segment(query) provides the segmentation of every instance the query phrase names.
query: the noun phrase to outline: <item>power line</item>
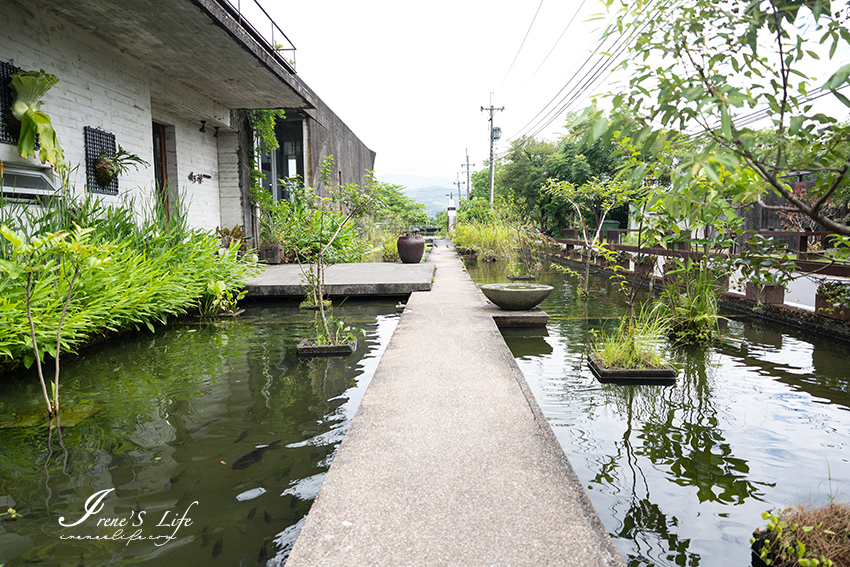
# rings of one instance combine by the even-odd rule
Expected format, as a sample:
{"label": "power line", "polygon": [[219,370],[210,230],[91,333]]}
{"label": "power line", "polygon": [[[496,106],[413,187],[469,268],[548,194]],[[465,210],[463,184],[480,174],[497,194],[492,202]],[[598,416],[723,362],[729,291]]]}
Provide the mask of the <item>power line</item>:
{"label": "power line", "polygon": [[[603,38],[604,30],[596,42],[596,46],[592,51],[581,63],[579,68],[566,83],[535,117],[530,120],[518,133],[511,137],[512,141],[527,132],[536,129],[531,136],[535,136],[552,123],[573,102],[578,99],[578,95],[583,93],[588,85],[592,85],[600,74],[618,62],[617,58],[626,48],[630,39],[640,31],[636,29],[627,37],[619,36],[609,48],[614,54],[605,58],[600,57],[599,53],[612,35]],[[589,70],[578,80],[578,84],[574,86],[557,102],[558,97],[564,92],[582,71],[592,60],[595,55],[599,57]],[[642,14],[649,10],[648,5]],[[569,99],[569,103],[563,103]],[[649,24],[648,20],[644,27]],[[602,69],[597,68],[602,65]],[[591,78],[587,78],[592,73]],[[550,108],[555,103],[554,107]]]}
{"label": "power line", "polygon": [[502,86],[507,78],[521,51],[528,37],[536,19],[539,12],[542,7],[544,0],[541,0],[536,12],[534,16],[514,58],[501,82],[499,86],[496,90],[498,91]]}
{"label": "power line", "polygon": [[519,92],[522,92],[530,83],[551,55],[572,24],[587,0],[582,0],[582,1],[578,8],[558,38],[555,43],[528,80]]}

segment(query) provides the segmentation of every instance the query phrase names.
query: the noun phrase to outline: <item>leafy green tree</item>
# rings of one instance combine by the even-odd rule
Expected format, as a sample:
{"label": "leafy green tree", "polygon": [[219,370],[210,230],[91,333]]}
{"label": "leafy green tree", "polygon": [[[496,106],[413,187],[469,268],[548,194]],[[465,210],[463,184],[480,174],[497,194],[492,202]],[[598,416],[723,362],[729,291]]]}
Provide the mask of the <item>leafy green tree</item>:
{"label": "leafy green tree", "polygon": [[426,209],[424,205],[413,200],[403,192],[404,186],[382,182],[377,182],[373,190],[381,194],[380,200],[381,206],[376,213],[376,220],[391,225],[394,229],[405,230],[412,226],[423,226],[427,224],[428,220]]}
{"label": "leafy green tree", "polygon": [[549,169],[550,161],[556,150],[555,144],[549,141],[523,137],[514,141],[503,161],[498,180],[504,194],[509,194],[514,202],[518,204],[523,215],[539,225],[543,231],[547,228],[547,222],[553,211],[549,206],[552,202],[552,196],[542,190],[551,174]]}
{"label": "leafy green tree", "polygon": [[[850,159],[840,148],[850,135],[850,127],[823,113],[811,100],[822,92],[850,107],[850,100],[841,91],[850,76],[850,64],[828,63],[829,75],[819,80],[810,74],[823,54],[831,60],[839,48],[846,49],[850,43],[845,7],[825,0],[769,0],[740,3],[697,0],[659,5],[651,0],[637,0],[617,8],[617,23],[607,30],[608,35],[631,37],[630,56],[622,66],[632,72],[628,90],[612,97],[618,113],[609,124],[601,117],[591,126],[592,139],[614,136],[626,126],[639,127],[631,142],[644,154],[653,155],[663,149],[671,136],[696,128],[705,142],[694,153],[688,167],[679,167],[672,179],[672,192],[680,193],[701,182],[702,175],[719,185],[723,171],[731,173],[722,181],[736,187],[737,193],[759,201],[768,189],[784,197],[783,212],[801,212],[828,229],[849,237],[848,215],[828,215],[827,202],[847,190]],[[750,125],[744,112],[761,108],[773,125],[759,135]],[[815,187],[804,195],[793,192],[793,183],[802,172],[815,175]],[[638,165],[631,173],[642,178],[648,170]],[[614,0],[605,0],[610,9]]]}

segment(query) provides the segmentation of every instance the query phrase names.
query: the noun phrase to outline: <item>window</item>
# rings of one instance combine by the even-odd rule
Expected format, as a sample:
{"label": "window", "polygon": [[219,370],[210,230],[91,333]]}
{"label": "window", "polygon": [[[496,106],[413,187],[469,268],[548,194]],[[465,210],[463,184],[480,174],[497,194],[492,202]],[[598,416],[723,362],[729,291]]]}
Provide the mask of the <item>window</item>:
{"label": "window", "polygon": [[260,156],[260,170],[265,177],[262,183],[264,188],[270,192],[276,200],[290,199],[289,191],[285,184],[281,183],[281,179],[285,180],[297,176],[303,180],[304,175],[303,166],[303,138],[302,121],[300,120],[282,121],[278,122],[275,129],[275,133],[280,145],[278,149]]}
{"label": "window", "polygon": [[0,190],[4,199],[19,201],[27,201],[38,200],[42,197],[51,196],[55,194],[57,190],[50,168],[45,168],[4,165],[2,179],[0,179]]}

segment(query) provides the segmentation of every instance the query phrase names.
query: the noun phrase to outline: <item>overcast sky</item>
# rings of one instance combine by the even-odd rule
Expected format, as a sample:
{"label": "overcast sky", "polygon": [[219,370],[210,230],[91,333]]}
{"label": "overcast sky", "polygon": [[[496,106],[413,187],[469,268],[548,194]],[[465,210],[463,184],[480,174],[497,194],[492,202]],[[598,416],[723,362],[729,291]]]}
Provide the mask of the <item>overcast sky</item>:
{"label": "overcast sky", "polygon": [[[515,63],[511,64],[541,3],[537,0],[494,2],[487,0],[435,0],[425,3],[401,2],[397,0],[328,0],[305,2],[262,2],[296,47],[297,72],[372,151],[377,151],[376,172],[445,177],[455,181],[469,149],[469,160],[480,170],[489,154],[487,114],[479,109],[490,105],[490,92],[494,106],[506,109],[496,114],[495,125],[503,128],[502,149],[554,97],[576,71],[575,64],[584,60],[599,34],[602,23],[587,20],[604,9],[599,0],[544,1]],[[554,138],[565,122],[560,118],[540,134]],[[566,28],[565,34],[541,68],[544,59]]]}
{"label": "overcast sky", "polygon": [[[510,2],[486,0],[436,0],[417,4],[395,0],[317,0],[306,2],[259,0],[296,47],[297,72],[369,148],[377,152],[375,168],[378,176],[391,173],[457,179],[468,151],[473,170],[483,169],[489,150],[487,114],[479,109],[492,104],[505,110],[496,114],[495,125],[502,128],[503,136],[496,149],[507,149],[510,139],[526,132],[554,140],[563,131],[564,115],[560,112],[550,124],[538,124],[538,113],[567,96],[570,110],[578,110],[589,104],[591,96],[609,91],[618,80],[600,67],[609,60],[591,55],[609,18],[600,0],[523,0]],[[820,100],[834,116],[848,116],[845,108],[830,96]],[[820,61],[833,70],[850,59],[843,48],[832,62]],[[615,37],[600,46],[603,51],[613,51]],[[590,86],[578,89],[589,75],[597,78]],[[242,0],[243,8],[252,2]]]}

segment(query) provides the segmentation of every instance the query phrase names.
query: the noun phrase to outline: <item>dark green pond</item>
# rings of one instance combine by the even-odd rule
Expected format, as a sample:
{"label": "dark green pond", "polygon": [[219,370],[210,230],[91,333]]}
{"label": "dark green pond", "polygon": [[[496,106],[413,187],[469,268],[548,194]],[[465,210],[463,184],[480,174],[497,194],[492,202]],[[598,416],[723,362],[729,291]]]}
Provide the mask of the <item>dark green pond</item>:
{"label": "dark green pond", "polygon": [[[32,425],[43,410],[37,378],[33,372],[0,379],[0,511],[14,506],[23,517],[13,522],[0,522],[0,564],[67,566],[153,564],[160,566],[281,564],[291,546],[397,322],[395,301],[347,302],[334,309],[334,314],[362,331],[356,353],[348,358],[299,360],[294,349],[299,339],[310,334],[311,316],[290,304],[249,304],[246,312],[236,319],[178,323],[151,335],[144,332],[93,350],[63,364],[61,402],[72,411],[64,417],[61,445],[56,431]],[[88,508],[96,511],[82,522]]]}
{"label": "dark green pond", "polygon": [[[541,307],[551,315],[547,331],[506,331],[506,338],[543,411],[624,559],[631,566],[660,566],[743,567],[751,564],[749,540],[755,528],[765,525],[761,512],[801,504],[825,504],[831,496],[847,501],[850,480],[850,344],[748,318],[732,317],[722,325],[722,341],[715,347],[671,351],[681,371],[677,386],[619,386],[598,384],[585,363],[586,330],[584,304],[574,296],[577,283],[558,273],[545,273],[538,280],[556,287]],[[623,301],[607,279],[595,278],[587,305],[588,328],[614,329],[624,311]],[[500,266],[484,265],[469,270],[478,283],[505,281]]]}

